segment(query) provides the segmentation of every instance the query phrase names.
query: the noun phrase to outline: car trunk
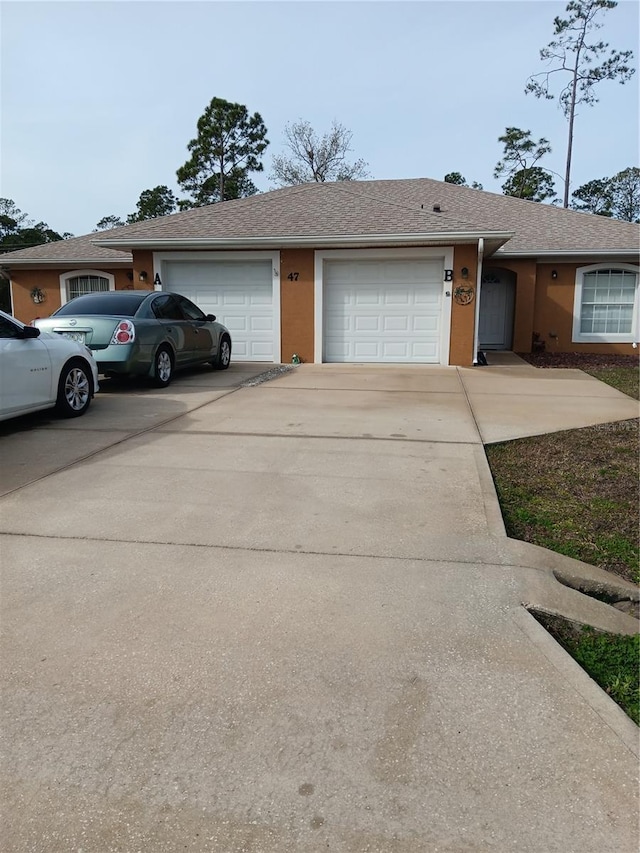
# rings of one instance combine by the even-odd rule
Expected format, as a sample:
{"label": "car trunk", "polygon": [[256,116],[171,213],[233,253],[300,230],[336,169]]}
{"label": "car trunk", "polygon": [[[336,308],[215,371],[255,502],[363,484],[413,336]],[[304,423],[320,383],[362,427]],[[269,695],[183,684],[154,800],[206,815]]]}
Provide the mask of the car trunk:
{"label": "car trunk", "polygon": [[59,334],[64,337],[81,342],[93,350],[105,349],[109,346],[114,332],[119,322],[130,318],[102,316],[89,316],[65,317],[51,317],[45,320],[38,320],[36,324],[38,328]]}

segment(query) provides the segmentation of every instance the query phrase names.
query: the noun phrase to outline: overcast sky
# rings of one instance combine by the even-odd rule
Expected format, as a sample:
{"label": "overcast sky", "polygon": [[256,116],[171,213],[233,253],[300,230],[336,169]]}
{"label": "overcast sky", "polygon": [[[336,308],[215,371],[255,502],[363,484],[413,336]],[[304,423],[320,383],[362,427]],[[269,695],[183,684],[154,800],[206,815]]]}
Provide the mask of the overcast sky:
{"label": "overcast sky", "polygon": [[[86,2],[2,2],[1,6],[1,137],[0,196],[13,199],[20,209],[60,232],[89,233],[104,215],[133,213],[141,191],[164,183],[176,191],[175,172],[187,159],[187,142],[196,135],[196,122],[213,96],[243,104],[262,115],[271,143],[264,157],[265,172],[251,176],[260,190],[268,190],[271,156],[282,152],[284,124],[303,118],[323,133],[335,119],[353,131],[353,157],[367,160],[372,178],[442,177],[454,169],[492,191],[501,191],[492,171],[503,150],[497,140],[507,126],[517,126],[550,140],[554,153],[542,164],[560,174],[564,171],[567,125],[555,101],[539,101],[523,93],[528,74],[544,70],[538,52],[552,37],[554,16],[563,14],[567,2],[486,0],[435,2],[174,2]],[[600,104],[580,110],[576,125],[572,188],[639,163],[638,75],[624,86],[605,81],[598,88]],[[638,58],[639,6],[636,0],[622,0],[616,9],[603,15],[602,38],[618,49],[633,49]]]}

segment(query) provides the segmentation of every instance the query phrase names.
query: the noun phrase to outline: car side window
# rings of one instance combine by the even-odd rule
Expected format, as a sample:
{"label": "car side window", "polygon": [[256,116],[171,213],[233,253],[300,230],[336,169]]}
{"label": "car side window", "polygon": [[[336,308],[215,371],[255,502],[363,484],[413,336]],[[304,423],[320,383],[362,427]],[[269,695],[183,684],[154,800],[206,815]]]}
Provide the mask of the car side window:
{"label": "car side window", "polygon": [[17,338],[20,336],[19,327],[18,327],[9,321],[4,318],[0,317],[0,339],[6,339]]}
{"label": "car side window", "polygon": [[152,305],[153,312],[157,319],[166,320],[184,320],[184,315],[179,305],[171,294],[165,294],[155,299]]}
{"label": "car side window", "polygon": [[175,297],[178,301],[187,319],[195,321],[206,321],[206,317],[199,307],[185,297],[175,293]]}

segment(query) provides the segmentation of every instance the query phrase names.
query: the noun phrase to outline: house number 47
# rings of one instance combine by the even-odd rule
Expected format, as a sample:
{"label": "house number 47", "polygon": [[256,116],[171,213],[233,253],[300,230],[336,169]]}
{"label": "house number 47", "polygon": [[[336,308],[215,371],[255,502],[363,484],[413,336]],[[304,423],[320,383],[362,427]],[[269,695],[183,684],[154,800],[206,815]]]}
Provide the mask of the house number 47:
{"label": "house number 47", "polygon": [[291,281],[298,281],[299,277],[299,273],[297,272],[292,272],[288,274],[287,279]]}

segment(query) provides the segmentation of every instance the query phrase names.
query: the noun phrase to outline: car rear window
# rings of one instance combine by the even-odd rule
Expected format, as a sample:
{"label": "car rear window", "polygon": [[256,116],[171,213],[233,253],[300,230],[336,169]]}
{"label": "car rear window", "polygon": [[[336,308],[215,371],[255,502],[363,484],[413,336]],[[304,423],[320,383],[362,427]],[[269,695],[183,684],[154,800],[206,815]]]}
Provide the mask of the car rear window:
{"label": "car rear window", "polygon": [[101,315],[133,317],[148,294],[133,293],[124,291],[122,292],[96,293],[76,297],[56,311],[54,316]]}

